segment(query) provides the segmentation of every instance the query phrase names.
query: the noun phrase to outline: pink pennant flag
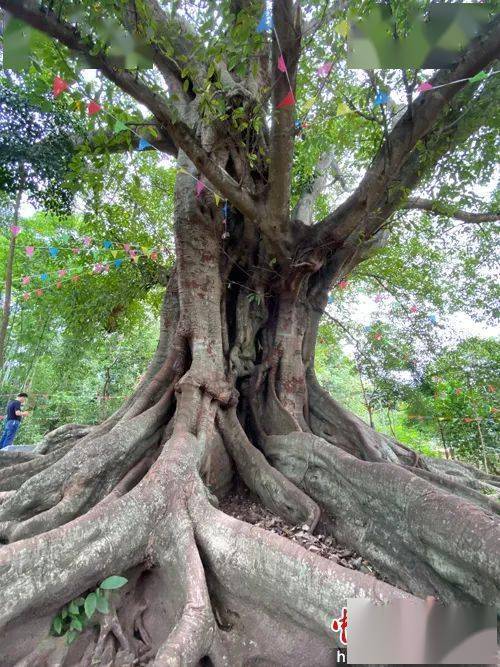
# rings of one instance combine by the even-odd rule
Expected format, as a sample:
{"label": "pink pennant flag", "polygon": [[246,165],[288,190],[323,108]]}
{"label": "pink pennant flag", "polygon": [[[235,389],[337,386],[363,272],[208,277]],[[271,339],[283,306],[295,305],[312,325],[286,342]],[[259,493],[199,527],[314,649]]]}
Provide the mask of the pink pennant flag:
{"label": "pink pennant flag", "polygon": [[58,76],[55,76],[53,83],[52,89],[53,91],[54,97],[57,97],[69,87],[68,83],[65,80]]}
{"label": "pink pennant flag", "polygon": [[433,87],[429,82],[420,83],[417,89],[420,92],[425,92],[434,88]]}
{"label": "pink pennant flag", "polygon": [[128,243],[124,243],[126,244],[123,244],[123,247],[126,252],[130,252],[129,251],[131,247],[132,246]]}
{"label": "pink pennant flag", "polygon": [[324,62],[317,70],[317,75],[320,76],[325,77],[329,75],[332,69],[333,65],[333,63],[329,62]]}
{"label": "pink pennant flag", "polygon": [[98,102],[92,101],[88,103],[87,107],[88,115],[91,116],[97,114],[102,108],[102,106],[97,103]]}
{"label": "pink pennant flag", "polygon": [[75,255],[79,254],[80,250],[78,247],[74,247],[73,249],[72,247],[72,251],[74,255]]}
{"label": "pink pennant flag", "polygon": [[85,246],[89,246],[91,244],[92,240],[90,237],[87,236],[83,238],[83,243]]}
{"label": "pink pennant flag", "polygon": [[417,313],[418,311],[417,307],[414,305],[412,305],[409,310],[410,310],[411,313]]}
{"label": "pink pennant flag", "polygon": [[374,299],[374,300],[376,303],[380,303],[383,299],[383,295],[381,294],[377,294]]}
{"label": "pink pennant flag", "polygon": [[65,269],[62,269],[58,270],[58,275],[61,277],[65,276],[67,272],[67,270]]}
{"label": "pink pennant flag", "polygon": [[277,64],[278,70],[284,73],[287,72],[287,69],[285,61],[283,55],[280,55],[278,59],[278,63]]}
{"label": "pink pennant flag", "polygon": [[14,225],[10,227],[10,230],[13,236],[16,237],[21,232],[21,228],[18,226]]}
{"label": "pink pennant flag", "polygon": [[99,273],[102,272],[102,264],[98,263],[94,265],[94,271],[95,273]]}
{"label": "pink pennant flag", "polygon": [[195,192],[196,190],[196,197],[199,198],[206,187],[204,183],[200,180],[198,179],[196,183]]}
{"label": "pink pennant flag", "polygon": [[375,337],[375,340],[381,340],[382,338],[382,334],[380,333],[376,333],[374,337]]}
{"label": "pink pennant flag", "polygon": [[348,285],[348,281],[346,280],[341,280],[338,285],[340,289],[345,289]]}
{"label": "pink pennant flag", "polygon": [[23,298],[24,300],[28,300],[30,297],[30,293],[28,292],[24,292],[23,294]]}
{"label": "pink pennant flag", "polygon": [[43,289],[39,288],[36,291],[36,296],[38,296],[39,297],[43,295]]}
{"label": "pink pennant flag", "polygon": [[24,276],[22,279],[22,284],[24,285],[29,284],[30,280],[30,276]]}
{"label": "pink pennant flag", "polygon": [[129,254],[131,258],[138,256],[137,255],[137,251],[133,249],[129,251]]}
{"label": "pink pennant flag", "polygon": [[283,99],[275,108],[280,109],[289,106],[293,106],[295,103],[295,99],[292,90],[290,90],[286,96]]}
{"label": "pink pennant flag", "polygon": [[32,257],[34,253],[35,247],[31,246],[27,246],[25,249],[26,254],[28,257]]}

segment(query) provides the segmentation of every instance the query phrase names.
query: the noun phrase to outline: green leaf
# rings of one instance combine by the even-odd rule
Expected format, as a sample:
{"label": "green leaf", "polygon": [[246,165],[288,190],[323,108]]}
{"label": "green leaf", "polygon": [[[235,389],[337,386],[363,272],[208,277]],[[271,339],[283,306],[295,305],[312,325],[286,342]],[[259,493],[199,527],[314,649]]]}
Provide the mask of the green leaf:
{"label": "green leaf", "polygon": [[78,632],[74,630],[71,630],[66,633],[65,638],[66,636],[66,643],[69,645],[74,642],[74,641],[78,636]]}
{"label": "green leaf", "polygon": [[97,599],[97,610],[102,613],[105,614],[109,613],[109,603],[107,599],[107,598],[100,596]]}
{"label": "green leaf", "polygon": [[70,630],[77,630],[81,632],[83,630],[83,626],[81,621],[80,620],[80,619],[76,617],[72,619],[70,626]]}
{"label": "green leaf", "polygon": [[112,590],[120,588],[125,585],[128,581],[127,579],[121,576],[116,575],[112,575],[106,579],[100,584],[100,588],[106,590]]}
{"label": "green leaf", "polygon": [[74,600],[69,603],[68,608],[69,613],[73,615],[78,615],[79,613],[79,609],[75,601]]}
{"label": "green leaf", "polygon": [[97,601],[97,597],[95,593],[90,593],[86,598],[84,603],[85,611],[87,618],[91,618],[96,608]]}
{"label": "green leaf", "polygon": [[52,626],[55,632],[59,635],[61,634],[62,628],[62,618],[58,615],[53,619]]}

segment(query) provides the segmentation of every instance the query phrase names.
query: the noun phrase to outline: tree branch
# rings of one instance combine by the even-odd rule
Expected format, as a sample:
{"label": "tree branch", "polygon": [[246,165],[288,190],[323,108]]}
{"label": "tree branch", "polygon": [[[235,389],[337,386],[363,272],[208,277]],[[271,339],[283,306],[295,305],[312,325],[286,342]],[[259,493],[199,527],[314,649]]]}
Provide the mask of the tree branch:
{"label": "tree branch", "polygon": [[334,180],[338,180],[345,189],[345,182],[335,161],[335,152],[332,150],[323,153],[320,157],[317,163],[312,181],[297,203],[292,214],[292,219],[297,220],[308,226],[312,224],[313,209],[316,201],[325,189],[331,169],[334,171]]}
{"label": "tree branch", "polygon": [[475,223],[492,222],[500,220],[500,212],[477,213],[466,211],[462,209],[456,208],[451,204],[445,203],[439,201],[417,197],[408,200],[402,207],[404,209],[417,209],[422,210],[445,217],[451,217],[467,223]]}
{"label": "tree branch", "polygon": [[[420,94],[413,102],[389,134],[358,187],[344,203],[319,223],[306,232],[303,246],[314,247],[322,246],[328,250],[340,246],[356,231],[365,237],[375,232],[404,201],[408,186],[415,187],[422,175],[422,159],[415,159],[417,144],[434,139],[439,150],[432,156],[434,163],[445,152],[444,141],[438,142],[438,122],[452,101],[465,86],[473,86],[466,81],[445,87],[432,92]],[[435,86],[470,77],[487,67],[500,56],[500,19],[498,15],[488,26],[485,33],[472,40],[459,63],[452,69],[440,70],[430,82]],[[448,146],[454,142],[449,140]]]}
{"label": "tree branch", "polygon": [[116,68],[102,52],[92,55],[91,50],[92,46],[88,40],[84,40],[77,29],[70,24],[59,20],[56,14],[50,10],[42,11],[35,0],[0,0],[0,6],[30,25],[56,39],[73,51],[82,55],[92,67],[101,71],[103,75],[150,110],[160,124],[163,133],[169,136],[178,149],[182,149],[193,163],[206,177],[217,190],[248,218],[253,219],[257,216],[256,205],[249,192],[240,187],[236,181],[223,169],[215,163],[193,135],[191,130],[182,120],[174,120],[176,114],[167,101],[138,79],[131,72]]}
{"label": "tree branch", "polygon": [[274,38],[272,64],[274,75],[274,80],[272,96],[273,112],[271,135],[269,175],[269,224],[272,236],[284,236],[288,222],[291,179],[291,170],[294,146],[294,104],[277,110],[276,107],[289,92],[291,83],[293,95],[295,91],[295,81],[300,53],[301,43],[300,20],[300,7],[298,3],[295,15],[292,0],[273,0],[273,20],[283,54],[288,74],[280,72],[278,68],[279,48]]}

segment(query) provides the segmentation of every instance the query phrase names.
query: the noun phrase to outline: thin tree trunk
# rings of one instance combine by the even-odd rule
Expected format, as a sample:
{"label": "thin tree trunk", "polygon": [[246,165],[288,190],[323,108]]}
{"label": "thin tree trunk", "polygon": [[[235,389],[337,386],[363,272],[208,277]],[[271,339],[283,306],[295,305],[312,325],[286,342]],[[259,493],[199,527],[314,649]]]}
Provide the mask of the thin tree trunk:
{"label": "thin tree trunk", "polygon": [[360,366],[356,358],[356,366],[357,368],[361,386],[364,404],[369,416],[369,423],[371,428],[375,428],[373,420],[372,408],[368,399],[366,391],[362,377],[362,374]]}
{"label": "thin tree trunk", "polygon": [[[5,359],[5,350],[7,334],[10,317],[12,289],[13,267],[16,242],[16,236],[12,233],[9,247],[4,284],[4,300],[2,318],[0,329],[0,372],[3,368]],[[16,226],[19,220],[19,215],[22,196],[23,193],[22,182],[15,198],[16,199],[12,226]]]}
{"label": "thin tree trunk", "polygon": [[446,459],[450,459],[450,454],[452,459],[453,457],[451,454],[451,447],[449,451],[447,444],[444,437],[444,433],[440,422],[438,418],[436,420],[442,443],[445,453]]}

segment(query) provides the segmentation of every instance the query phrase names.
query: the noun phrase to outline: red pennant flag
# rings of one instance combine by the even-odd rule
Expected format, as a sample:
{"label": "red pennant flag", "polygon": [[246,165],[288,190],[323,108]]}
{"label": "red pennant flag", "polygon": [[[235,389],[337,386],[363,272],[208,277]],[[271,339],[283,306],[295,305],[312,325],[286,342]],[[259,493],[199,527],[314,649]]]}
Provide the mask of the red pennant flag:
{"label": "red pennant flag", "polygon": [[39,288],[36,290],[36,294],[39,298],[40,297],[43,295],[43,289]]}
{"label": "red pennant flag", "polygon": [[295,103],[295,99],[292,90],[290,90],[286,96],[283,99],[275,108],[280,109],[289,106],[293,106]]}
{"label": "red pennant flag", "polygon": [[29,299],[30,298],[30,294],[29,292],[25,292],[24,294],[23,292],[23,297],[25,301]]}
{"label": "red pennant flag", "polygon": [[278,63],[277,64],[278,70],[284,73],[288,70],[287,69],[285,61],[283,55],[280,55],[278,59]]}
{"label": "red pennant flag", "polygon": [[413,304],[410,308],[410,312],[413,313],[419,312],[418,311],[418,310],[416,306],[414,305]]}
{"label": "red pennant flag", "polygon": [[345,289],[348,285],[348,281],[346,280],[341,280],[338,285],[340,289]]}
{"label": "red pennant flag", "polygon": [[206,188],[205,184],[200,180],[197,180],[195,190],[197,199],[198,198],[199,198],[205,189]]}
{"label": "red pennant flag", "polygon": [[54,96],[57,97],[69,87],[68,83],[58,76],[57,75],[54,79],[52,88]]}
{"label": "red pennant flag", "polygon": [[151,251],[150,258],[154,261],[156,261],[158,257],[158,253],[154,251],[152,253]]}
{"label": "red pennant flag", "polygon": [[71,278],[71,279],[73,282],[77,282],[79,279],[79,275],[73,275]]}
{"label": "red pennant flag", "polygon": [[61,288],[62,287],[62,283],[61,281],[57,281],[56,286],[57,288]]}
{"label": "red pennant flag", "polygon": [[103,108],[97,102],[93,101],[92,101],[88,103],[87,107],[88,115],[91,116],[96,114]]}
{"label": "red pennant flag", "polygon": [[496,390],[494,386],[490,384],[486,386],[488,387],[487,388],[490,393],[495,393]]}

